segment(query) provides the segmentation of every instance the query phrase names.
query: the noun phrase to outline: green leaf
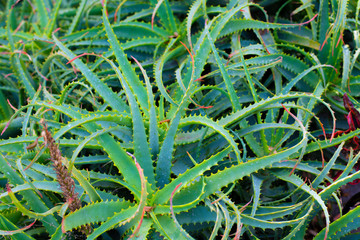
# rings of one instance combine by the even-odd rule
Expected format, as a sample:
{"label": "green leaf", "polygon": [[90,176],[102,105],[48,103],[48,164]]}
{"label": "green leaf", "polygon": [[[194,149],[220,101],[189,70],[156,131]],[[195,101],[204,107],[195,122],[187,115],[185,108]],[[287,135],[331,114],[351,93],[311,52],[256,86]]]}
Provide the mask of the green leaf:
{"label": "green leaf", "polygon": [[40,24],[42,29],[45,30],[47,25],[49,21],[49,18],[47,10],[43,0],[35,0],[36,8],[38,12],[37,13],[38,16],[40,20]]}
{"label": "green leaf", "polygon": [[230,96],[230,100],[233,108],[234,113],[235,112],[241,109],[241,105],[240,104],[233,85],[230,79],[230,77],[225,68],[216,49],[213,41],[209,33],[207,33],[208,40],[215,57],[217,63],[219,67],[226,86],[226,88]]}
{"label": "green leaf", "polygon": [[4,216],[0,215],[0,228],[1,228],[0,232],[1,236],[7,236],[11,235],[11,239],[22,240],[33,240],[35,239],[22,231],[27,230],[23,228],[21,229],[20,229],[10,221],[6,218]]}
{"label": "green leaf", "polygon": [[[331,239],[339,239],[344,236],[348,234],[359,227],[358,221],[360,220],[360,206],[357,206],[357,207],[346,214],[342,216],[330,224],[329,228],[329,232],[327,236]],[[317,240],[324,239],[326,230],[324,229],[316,235],[314,239],[315,240]]]}
{"label": "green leaf", "polygon": [[170,199],[171,193],[176,186],[181,183],[186,186],[190,182],[197,177],[202,175],[206,170],[210,169],[211,166],[215,165],[225,157],[230,151],[230,146],[222,151],[213,156],[208,159],[205,160],[201,163],[195,166],[173,180],[163,188],[157,192],[156,193],[153,198],[152,203],[157,205],[166,203]]}
{"label": "green leaf", "polygon": [[162,23],[167,30],[168,31],[171,33],[177,32],[175,19],[173,13],[167,0],[159,0],[158,2],[155,0],[151,0],[149,1],[153,4],[152,5],[162,4],[158,7],[157,12],[157,13],[160,17]]}
{"label": "green leaf", "polygon": [[129,202],[122,200],[117,201],[112,201],[98,202],[87,205],[78,210],[67,215],[63,221],[63,228],[67,231],[87,224],[94,223],[103,222],[107,220],[108,218],[112,217],[118,213],[128,211],[128,209],[132,209],[135,207],[130,207],[132,204]]}
{"label": "green leaf", "polygon": [[174,239],[185,240],[187,239],[177,227],[175,223],[171,218],[169,215],[161,215],[157,217],[157,222],[155,221],[156,224],[154,225],[155,229],[163,235],[168,239]]}
{"label": "green leaf", "polygon": [[[15,170],[10,167],[8,163],[4,158],[2,154],[0,152],[0,170],[12,184],[17,185],[23,184],[24,182],[20,177],[15,171]],[[30,190],[27,191],[21,194],[26,200],[33,210],[38,212],[42,212],[49,211],[47,207],[44,203],[35,193]],[[48,216],[42,219],[42,221],[44,225],[49,233],[54,233],[58,225],[57,221],[54,216]]]}
{"label": "green leaf", "polygon": [[249,175],[254,172],[258,171],[272,165],[273,163],[288,159],[291,154],[295,153],[301,149],[307,141],[306,133],[303,133],[303,139],[294,146],[282,151],[269,155],[265,156],[234,166],[225,169],[217,173],[205,178],[206,184],[204,197],[206,197],[213,193],[217,191],[222,187],[226,186],[230,183]]}
{"label": "green leaf", "polygon": [[[73,62],[80,70],[83,73],[87,80],[92,86],[104,99],[113,109],[119,112],[128,112],[128,106],[107,86],[89,69],[87,65],[86,65],[79,59],[75,59]],[[76,56],[64,45],[53,35],[54,40],[57,45],[65,54],[68,58],[68,60],[74,59]]]}
{"label": "green leaf", "polygon": [[148,116],[148,112],[146,107],[148,102],[148,96],[145,88],[142,83],[139,79],[131,65],[128,60],[118,40],[117,39],[113,29],[112,28],[109,23],[106,11],[106,0],[103,9],[103,19],[106,33],[110,42],[112,50],[113,50],[120,68],[124,75],[125,79],[134,92],[134,94],[138,100],[140,105],[146,116]]}
{"label": "green leaf", "polygon": [[77,9],[75,17],[74,17],[70,26],[67,32],[67,35],[70,35],[74,30],[77,26],[79,22],[80,18],[83,13],[85,6],[87,2],[87,0],[81,0],[79,7]]}

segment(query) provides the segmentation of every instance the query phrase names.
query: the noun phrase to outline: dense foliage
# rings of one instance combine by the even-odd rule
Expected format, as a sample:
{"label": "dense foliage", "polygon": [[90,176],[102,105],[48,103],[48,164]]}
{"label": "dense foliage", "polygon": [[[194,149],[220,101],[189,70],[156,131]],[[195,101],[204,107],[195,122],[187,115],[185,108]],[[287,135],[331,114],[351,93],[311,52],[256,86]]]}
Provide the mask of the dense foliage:
{"label": "dense foliage", "polygon": [[0,10],[0,161],[0,233],[7,239],[279,239],[359,239],[360,206],[356,206],[356,196],[345,201],[345,190],[358,189],[360,115],[357,109],[360,92],[360,65],[357,59],[360,53],[359,22],[360,2],[345,0],[283,1],[261,0],[253,2],[248,0],[212,1],[200,0],[188,1],[152,0],[148,1],[48,0],[0,0]]}

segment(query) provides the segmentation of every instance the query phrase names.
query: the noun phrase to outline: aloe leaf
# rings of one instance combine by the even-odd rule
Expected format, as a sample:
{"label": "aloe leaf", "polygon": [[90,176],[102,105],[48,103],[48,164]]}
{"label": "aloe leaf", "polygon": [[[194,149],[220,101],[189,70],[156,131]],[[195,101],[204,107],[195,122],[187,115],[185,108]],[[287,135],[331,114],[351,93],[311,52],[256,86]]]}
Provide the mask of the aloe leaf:
{"label": "aloe leaf", "polygon": [[[360,177],[360,171],[357,172],[344,178],[343,178],[335,181],[320,192],[319,195],[321,198],[322,199],[326,200],[330,197],[331,197],[334,192],[342,186]],[[317,205],[314,210],[312,212],[309,217],[305,222],[305,224],[301,226],[300,231],[298,231],[295,233],[295,237],[303,236],[305,233],[305,228],[310,220],[312,219],[319,210],[319,208]]]}
{"label": "aloe leaf", "polygon": [[356,129],[358,130],[353,131],[335,138],[333,138],[331,142],[326,140],[319,141],[315,142],[309,143],[306,148],[306,153],[310,153],[316,151],[341,144],[342,142],[350,139],[356,136],[360,133],[360,129]]}
{"label": "aloe leaf", "polygon": [[[147,181],[145,178],[143,169],[141,167],[137,161],[136,163],[136,159],[134,159],[136,164],[136,166],[139,172],[141,183],[141,196],[137,210],[132,217],[129,218],[125,221],[129,223],[134,222],[138,222],[138,225],[134,230],[131,236],[132,237],[136,236],[138,233],[141,227],[144,216],[145,215],[147,199],[148,193],[149,195],[147,188]],[[120,225],[123,224],[122,222]]]}
{"label": "aloe leaf", "polygon": [[[258,149],[260,149],[262,144],[262,147],[263,151],[261,151],[261,155],[257,152],[257,156],[270,153],[269,152],[269,146],[266,140],[264,130],[260,130],[260,136],[261,146],[252,134],[245,137],[245,139],[249,145],[253,150]],[[255,103],[259,102],[259,99],[255,89],[253,81],[249,73],[247,66],[246,66],[244,57],[241,46],[241,42],[239,38],[238,44],[238,48],[240,56],[241,61],[243,65],[243,67],[248,84],[248,86],[250,89],[251,94]],[[240,127],[245,128],[246,128],[248,124],[244,120],[239,123]],[[262,122],[260,113],[256,114],[258,124],[261,124]]]}
{"label": "aloe leaf", "polygon": [[[267,123],[263,124],[260,124],[249,126],[236,132],[238,137],[242,137],[252,132],[256,132],[262,129],[278,128],[278,135],[280,140],[275,141],[277,146],[281,146],[283,141],[284,141],[293,134],[293,131],[288,131],[286,135],[280,131],[279,130],[290,129],[299,131],[300,128],[292,125],[282,124],[278,124]],[[185,144],[196,142],[201,140],[203,135],[206,135],[205,138],[207,138],[215,132],[211,129],[207,130],[205,129],[201,129],[190,132],[181,132],[178,134],[176,143],[180,145]],[[306,109],[298,106],[294,104],[283,104],[284,106],[298,108],[306,112],[310,112]],[[268,107],[263,107],[261,111],[271,110],[278,105],[279,109],[283,107],[280,105],[275,104]],[[283,122],[286,122],[286,120],[282,119]],[[318,120],[316,116],[314,117]]]}
{"label": "aloe leaf", "polygon": [[259,203],[260,195],[261,185],[263,181],[263,179],[259,177],[258,177],[254,174],[250,177],[252,177],[252,184],[254,195],[253,205],[251,213],[251,217],[254,217],[257,208]]}
{"label": "aloe leaf", "polygon": [[[230,206],[235,213],[236,221],[236,230],[234,239],[240,239],[241,235],[242,235],[241,230],[242,226],[241,217],[241,213],[240,211],[234,202],[227,197],[225,196],[222,201],[223,201]],[[235,222],[235,217],[234,220]]]}
{"label": "aloe leaf", "polygon": [[[259,206],[257,210],[257,214],[251,217],[255,217],[260,220],[272,220],[276,218],[285,218],[291,214],[293,214],[302,209],[308,204],[308,200],[304,200],[296,204],[294,204],[287,206]],[[242,213],[248,215],[249,211],[247,209]],[[300,189],[300,187],[297,187],[295,191]],[[289,198],[289,195],[286,196]]]}
{"label": "aloe leaf", "polygon": [[[198,80],[204,67],[206,62],[207,56],[209,55],[211,47],[210,48],[208,40],[206,36],[207,32],[209,31],[211,38],[216,40],[219,35],[221,30],[234,14],[244,7],[244,5],[240,5],[225,13],[220,17],[218,17],[218,21],[212,26],[216,18],[212,19],[205,28],[198,40],[194,48],[195,53],[194,64],[195,66],[193,78]],[[184,78],[184,84],[186,87],[188,86],[192,76],[192,67],[190,67],[186,74]],[[210,26],[213,28],[210,32],[209,29]]]}
{"label": "aloe leaf", "polygon": [[70,26],[67,32],[67,35],[70,35],[74,30],[77,26],[77,25],[79,22],[80,18],[83,13],[85,6],[87,2],[87,0],[81,0],[79,7],[77,9],[76,14],[72,21]]}
{"label": "aloe leaf", "polygon": [[47,24],[46,28],[47,32],[46,36],[49,38],[51,37],[51,33],[55,30],[54,29],[59,12],[62,1],[63,0],[58,0],[57,2],[56,0],[56,4],[53,8],[51,15],[50,14],[51,19]]}
{"label": "aloe leaf", "polygon": [[130,116],[126,114],[122,113],[121,114],[105,113],[100,112],[98,113],[94,112],[92,115],[88,115],[88,116],[84,115],[79,119],[70,122],[66,125],[65,125],[54,134],[54,138],[55,140],[60,139],[60,137],[71,130],[84,124],[89,123],[100,121],[109,121],[117,123],[123,125],[121,126],[126,126],[130,127],[132,125],[131,122]]}
{"label": "aloe leaf", "polygon": [[346,44],[343,49],[343,65],[342,76],[341,87],[344,91],[346,88],[346,86],[347,84],[349,88],[349,77],[351,73],[350,72],[350,59],[351,59],[350,55],[350,51],[348,46]]}
{"label": "aloe leaf", "polygon": [[[117,213],[113,216],[107,219],[101,226],[96,229],[89,235],[87,239],[94,239],[100,235],[107,230],[114,227],[116,225],[120,226],[128,223],[132,225],[138,221],[139,221],[139,227],[141,227],[141,223],[144,216],[145,212],[146,199],[148,194],[146,185],[147,186],[145,178],[144,173],[140,166],[135,160],[136,166],[140,176],[141,182],[141,197],[138,204],[137,209],[136,206],[123,210],[119,213]],[[135,237],[139,228],[136,228],[133,233]]]}
{"label": "aloe leaf", "polygon": [[150,184],[154,185],[155,182],[154,175],[150,153],[146,137],[145,129],[140,110],[133,94],[127,83],[120,72],[112,62],[107,60],[108,63],[112,66],[120,80],[124,88],[129,100],[131,111],[133,117],[134,139],[134,146],[135,154],[139,161],[142,165],[144,167],[146,176],[149,178]]}
{"label": "aloe leaf", "polygon": [[155,177],[157,184],[158,187],[162,188],[168,183],[170,179],[171,165],[172,154],[174,145],[174,141],[180,120],[183,110],[183,108],[182,110],[184,104],[180,105],[179,107],[175,117],[171,122],[171,124],[169,129],[166,135],[166,137],[161,147],[155,171],[156,175]]}
{"label": "aloe leaf", "polygon": [[[7,9],[8,16],[7,25],[7,35],[10,46],[10,48],[13,53],[12,57],[11,58],[11,62],[16,75],[17,76],[19,80],[25,87],[27,91],[27,94],[32,98],[35,93],[35,91],[33,86],[32,79],[29,79],[29,76],[26,71],[20,58],[19,54],[15,54],[15,43],[12,34],[10,24],[11,22],[9,18],[12,16],[13,12],[11,9]],[[10,7],[10,4],[7,5]]]}
{"label": "aloe leaf", "polygon": [[136,240],[148,239],[147,237],[152,228],[153,224],[153,222],[152,220],[148,218],[144,218],[140,228],[138,234],[137,234],[132,238]]}
{"label": "aloe leaf", "polygon": [[[0,143],[0,149],[5,149],[9,151],[10,152],[23,152],[23,144],[26,143],[30,143],[30,144],[34,143],[35,140],[36,142],[36,137],[18,137],[20,138],[3,140]],[[78,141],[76,140],[71,140],[63,139],[60,141],[60,145],[63,146],[70,147],[74,147],[78,146]],[[92,141],[85,146],[88,148],[93,149],[97,149],[101,148],[101,145],[97,144],[96,142]],[[44,141],[39,139],[37,143],[43,143]]]}
{"label": "aloe leaf", "polygon": [[[11,117],[12,113],[12,111],[10,107],[5,99],[6,99],[2,91],[0,89],[0,121],[7,120]],[[2,130],[1,128],[0,130]]]}
{"label": "aloe leaf", "polygon": [[[116,166],[123,175],[126,181],[130,184],[136,189],[140,189],[139,176],[135,164],[118,142],[115,141],[114,138],[107,134],[96,137],[100,144],[107,153]],[[60,106],[55,104],[41,103],[40,106],[44,106],[47,108],[51,108],[55,110],[58,110],[72,118],[79,119],[82,117],[82,114],[64,106]],[[100,129],[97,124],[91,123],[87,123],[83,125],[87,129],[92,132]],[[20,110],[30,106],[37,105],[39,104],[30,104],[20,109]],[[139,190],[133,193],[137,196],[139,196]],[[5,142],[9,145],[9,141],[2,141]],[[35,139],[31,140],[34,141]]]}
{"label": "aloe leaf", "polygon": [[68,168],[69,172],[71,172],[76,159],[78,156],[81,150],[92,140],[100,135],[113,131],[117,130],[120,127],[118,126],[116,127],[111,127],[102,129],[95,132],[94,132],[88,136],[86,136],[84,140],[80,142],[76,148],[73,152],[72,156],[70,160],[67,164],[68,164]]}
{"label": "aloe leaf", "polygon": [[13,239],[30,240],[34,240],[34,238],[23,232],[33,225],[33,224],[30,225],[19,229],[17,226],[12,223],[12,222],[2,215],[0,215],[0,228],[3,229],[7,229],[5,230],[0,230],[1,237],[2,236],[16,235],[11,238]]}
{"label": "aloe leaf", "polygon": [[[24,118],[22,129],[22,134],[23,132],[22,136],[24,137],[26,136],[26,132],[27,126],[28,125],[30,116],[33,109],[33,107],[29,107],[28,111],[27,112],[25,117]],[[40,94],[41,90],[40,86],[39,88],[34,95],[32,100],[31,101],[32,104],[34,104],[38,98]],[[24,145],[24,151],[27,152],[26,148],[25,147]]]}
{"label": "aloe leaf", "polygon": [[87,239],[95,239],[99,236],[105,231],[114,227],[120,223],[124,222],[135,214],[137,210],[136,206],[132,207],[130,207],[120,211],[122,212],[115,213],[114,216],[110,217],[106,222],[99,227],[94,230],[93,233],[87,236]]}
{"label": "aloe leaf", "polygon": [[231,222],[230,215],[228,210],[224,203],[221,201],[218,203],[217,203],[223,214],[225,221],[225,229],[223,231],[223,236],[226,238],[230,237],[229,236],[229,232],[230,234],[231,226],[229,225],[233,225],[229,222]]}
{"label": "aloe leaf", "polygon": [[240,104],[233,85],[231,82],[230,77],[225,68],[215,47],[213,40],[212,40],[210,35],[209,32],[207,34],[208,40],[215,57],[217,63],[219,67],[226,86],[226,88],[229,93],[230,99],[233,109],[234,112],[240,110],[241,108]]}
{"label": "aloe leaf", "polygon": [[187,37],[188,42],[191,50],[191,52],[193,52],[193,48],[191,38],[191,26],[194,20],[194,17],[195,15],[198,11],[201,6],[202,0],[195,0],[190,8],[187,19],[186,23]]}
{"label": "aloe leaf", "polygon": [[[313,166],[307,163],[299,163],[296,167],[297,170],[306,172],[310,173],[315,176],[319,175],[320,173],[320,171],[315,167],[317,166]],[[275,168],[279,167],[283,169],[285,168],[292,169],[295,167],[296,163],[296,161],[289,161],[285,162],[282,162],[276,163],[272,166]],[[332,180],[329,176],[325,176],[326,181],[327,181],[331,182]],[[322,165],[322,163],[319,163],[319,165]]]}
{"label": "aloe leaf", "polygon": [[157,86],[163,97],[173,105],[177,106],[177,104],[170,96],[164,86],[162,78],[163,70],[164,65],[166,60],[168,57],[168,53],[169,51],[176,41],[176,39],[171,39],[166,48],[164,52],[161,57],[157,60],[154,67],[155,75],[155,79]]}
{"label": "aloe leaf", "polygon": [[306,220],[305,218],[304,220],[303,220],[299,223],[296,225],[295,226],[292,230],[283,240],[289,240],[294,239],[296,233],[298,233],[301,228],[302,227],[303,227]]}
{"label": "aloe leaf", "polygon": [[312,187],[316,189],[318,186],[324,179],[326,175],[327,174],[328,174],[339,155],[345,143],[346,142],[342,142],[338,147],[337,149],[330,160],[328,162],[324,168],[323,168],[321,172],[312,182]]}
{"label": "aloe leaf", "polygon": [[26,69],[23,63],[18,54],[14,54],[13,58],[12,56],[13,68],[16,69],[15,72],[18,77],[19,81],[25,86],[27,93],[32,99],[36,92],[33,85],[32,79],[29,79],[29,75],[26,71],[25,69]]}
{"label": "aloe leaf", "polygon": [[318,23],[319,29],[319,41],[321,45],[322,45],[318,56],[321,62],[325,62],[326,54],[329,52],[330,46],[329,44],[325,44],[325,41],[327,41],[326,37],[328,33],[326,32],[330,29],[329,28],[330,25],[328,13],[329,15],[329,2],[327,1],[323,1],[320,3],[319,16],[319,25]]}
{"label": "aloe leaf", "polygon": [[[113,26],[113,30],[117,37],[121,39],[134,39],[146,37],[153,37],[157,38],[161,37],[162,38],[170,36],[168,32],[162,28],[155,26],[152,28],[150,23],[140,22],[122,22]],[[85,38],[104,37],[106,33],[103,26],[97,27],[76,32],[68,36],[63,40],[67,43],[75,41],[79,41],[80,39]],[[132,43],[127,43],[130,44]]]}
{"label": "aloe leaf", "polygon": [[170,209],[172,218],[175,224],[185,238],[189,240],[193,240],[193,239],[183,228],[179,223],[176,218],[175,214],[173,210],[173,197],[176,192],[180,188],[182,184],[178,184],[175,189],[172,191],[170,199]]}
{"label": "aloe leaf", "polygon": [[113,217],[116,213],[128,211],[128,209],[132,209],[135,207],[131,207],[132,204],[128,202],[123,200],[117,201],[109,201],[92,203],[83,207],[76,211],[72,212],[67,215],[63,221],[63,229],[67,231],[80,226],[93,223],[102,222],[106,221],[109,217]]}
{"label": "aloe leaf", "polygon": [[352,154],[352,153],[351,151],[348,163],[346,167],[339,177],[338,178],[338,179],[342,179],[344,177],[348,175],[353,168],[354,166],[357,162],[360,157],[360,153],[358,153],[353,159]]}
{"label": "aloe leaf", "polygon": [[301,141],[298,142],[295,146],[274,154],[254,159],[254,160],[231,167],[205,178],[206,184],[204,197],[205,197],[220,189],[220,188],[229,184],[237,179],[241,179],[245,176],[249,175],[249,173],[255,172],[266,167],[266,166],[270,166],[274,163],[288,158],[291,154],[295,153],[301,149],[307,142],[307,138],[305,133],[303,133],[303,137]]}
{"label": "aloe leaf", "polygon": [[330,217],[329,213],[323,199],[322,200],[321,196],[305,184],[303,184],[303,182],[300,177],[295,176],[294,174],[290,176],[289,176],[287,171],[278,171],[274,173],[274,174],[281,179],[285,181],[287,181],[295,185],[296,186],[301,186],[301,189],[307,193],[312,196],[312,197],[321,207],[323,211],[325,216],[326,226],[326,235],[327,235],[329,231]]}
{"label": "aloe leaf", "polygon": [[[118,111],[119,112],[128,112],[128,107],[119,97],[94,74],[80,59],[76,59],[72,61],[80,70],[83,73],[87,80],[92,86],[105,100],[113,109]],[[58,47],[65,53],[69,60],[75,58],[76,56],[64,45],[53,35],[53,38]]]}
{"label": "aloe leaf", "polygon": [[[61,193],[61,189],[59,188],[59,184],[55,181],[33,181],[32,183],[35,188],[39,190],[56,192],[57,193]],[[31,190],[32,188],[29,183],[23,183],[25,184],[18,185],[14,187],[11,189],[13,193],[21,193],[22,195],[26,192],[30,192],[26,190]],[[82,189],[77,186],[76,185],[75,191],[78,193],[82,193]],[[0,198],[3,198],[9,195],[8,192],[3,192],[5,193],[0,194]]]}
{"label": "aloe leaf", "polygon": [[154,170],[152,165],[152,161],[151,157],[148,143],[143,120],[139,107],[129,87],[126,82],[122,79],[122,84],[127,94],[131,110],[132,116],[133,125],[134,145],[134,153],[137,160],[140,164],[144,170],[144,172],[150,184],[154,186],[155,182]]}
{"label": "aloe leaf", "polygon": [[65,239],[65,235],[62,231],[61,226],[61,224],[57,229],[55,233],[51,236],[51,240],[62,240],[64,237]]}
{"label": "aloe leaf", "polygon": [[17,209],[25,215],[30,217],[31,218],[40,219],[47,216],[52,215],[53,215],[53,213],[58,211],[61,207],[59,206],[54,207],[45,212],[41,213],[32,212],[24,207],[15,196],[15,195],[11,190],[10,188],[7,189],[8,195],[11,199],[13,204],[17,207]]}
{"label": "aloe leaf", "polygon": [[[360,218],[360,206],[357,207],[346,214],[342,216],[330,224],[329,228],[329,232],[327,236],[332,239],[342,239],[342,237],[348,234],[359,227],[358,222]],[[324,239],[326,232],[325,234],[326,229],[324,229],[316,235],[314,239],[315,240],[317,240]]]}
{"label": "aloe leaf", "polygon": [[357,172],[353,173],[353,174],[343,178],[335,181],[324,189],[319,194],[322,199],[326,199],[330,197],[332,194],[333,193],[342,186],[360,177],[360,171]]}
{"label": "aloe leaf", "polygon": [[[236,124],[242,120],[252,115],[264,110],[268,106],[275,107],[275,105],[271,106],[272,104],[292,98],[309,98],[315,101],[319,101],[325,105],[329,110],[334,119],[334,113],[331,109],[328,104],[319,98],[312,95],[304,94],[288,94],[286,95],[280,95],[276,96],[260,101],[238,111],[220,119],[218,122],[221,126],[226,127]],[[317,150],[320,148],[316,143],[310,143],[311,146]],[[214,131],[210,130],[206,134],[206,138],[214,134]],[[183,127],[181,121],[179,127]],[[336,145],[342,143],[337,141]],[[179,136],[184,136],[180,134]],[[355,135],[350,135],[353,136]],[[314,151],[316,150],[311,150]]]}
{"label": "aloe leaf", "polygon": [[239,163],[243,162],[240,156],[240,152],[236,143],[231,135],[219,124],[206,117],[200,116],[190,116],[192,117],[188,117],[181,119],[181,126],[186,126],[192,124],[199,124],[204,125],[212,129],[216,132],[223,136],[229,143],[233,148],[233,150]]}
{"label": "aloe leaf", "polygon": [[281,227],[291,226],[299,223],[308,217],[308,215],[311,212],[309,211],[308,210],[308,214],[301,217],[299,218],[294,219],[285,221],[266,221],[248,216],[243,214],[242,217],[242,221],[244,224],[249,225],[253,227],[256,227],[270,229],[283,228]]}
{"label": "aloe leaf", "polygon": [[[223,215],[220,210],[217,203],[216,205],[215,203],[216,217],[215,223],[213,229],[209,238],[209,240],[214,240],[221,226],[223,218]],[[210,207],[214,208],[213,206]]]}
{"label": "aloe leaf", "polygon": [[115,35],[114,31],[110,25],[106,12],[106,0],[105,2],[103,12],[103,19],[106,33],[109,39],[111,46],[112,50],[113,50],[120,68],[126,80],[129,85],[133,90],[136,97],[146,116],[148,116],[148,112],[146,108],[148,101],[148,96],[145,88],[142,83],[139,79],[131,65],[128,60],[120,44]]}
{"label": "aloe leaf", "polygon": [[[177,213],[188,211],[196,206],[202,199],[203,193],[204,195],[205,183],[203,177],[201,177],[196,183],[192,184],[192,186],[186,188],[178,193],[173,200],[173,202],[172,206],[167,204],[163,205],[155,205],[156,207],[154,211],[155,214],[167,214],[172,212]],[[170,196],[166,196],[166,199],[169,198],[171,199],[171,193]],[[174,191],[174,188],[170,190]],[[177,186],[181,185],[179,183]],[[188,190],[191,189],[191,191]]]}
{"label": "aloe leaf", "polygon": [[[167,30],[168,31],[172,33],[176,32],[176,24],[174,16],[172,11],[167,0],[159,0],[158,2],[155,0],[150,0],[151,3],[157,7],[157,13],[160,17],[162,23]],[[160,6],[158,6],[156,5],[160,4]]]}
{"label": "aloe leaf", "polygon": [[157,192],[155,193],[153,198],[152,203],[157,205],[166,203],[170,198],[171,194],[171,192],[177,185],[181,183],[185,185],[186,185],[191,181],[202,174],[204,172],[212,166],[223,159],[230,151],[230,146],[222,151],[213,156],[199,164],[195,166],[173,180],[163,188]]}
{"label": "aloe leaf", "polygon": [[168,182],[169,184],[171,169],[171,162],[175,139],[176,133],[179,126],[180,120],[182,116],[186,106],[188,105],[189,99],[192,93],[193,89],[193,71],[191,75],[191,80],[188,85],[185,94],[184,94],[180,103],[175,111],[175,116],[171,121],[171,123],[167,133],[160,151],[155,171],[156,175],[157,185],[158,187],[163,188]]}
{"label": "aloe leaf", "polygon": [[[9,166],[7,161],[6,161],[1,153],[0,154],[0,170],[7,178],[13,184],[20,185],[24,183],[24,182],[16,172]],[[21,194],[23,195],[23,196],[34,211],[43,212],[48,211],[48,208],[46,206],[36,194],[31,191],[27,191]],[[49,233],[54,233],[58,225],[58,224],[56,220],[53,216],[46,216],[43,221],[43,223]]]}
{"label": "aloe leaf", "polygon": [[159,135],[158,130],[157,117],[155,105],[154,96],[152,91],[152,87],[148,76],[147,76],[146,72],[139,62],[137,62],[141,70],[145,80],[149,100],[148,104],[149,104],[150,123],[149,130],[149,143],[151,151],[152,157],[155,160],[159,152]]}
{"label": "aloe leaf", "polygon": [[[135,170],[135,165],[120,146],[113,138],[108,135],[102,135],[97,138],[101,143],[109,154],[113,161],[121,160],[119,164],[115,163],[120,170],[121,168],[121,172],[130,178],[138,178],[138,173],[131,174],[131,169]],[[75,59],[73,62],[82,70],[87,79],[92,85],[104,98],[114,109],[120,112],[127,110],[127,105],[112,91],[91,72],[84,63],[82,63],[80,59]],[[57,38],[53,36],[57,45],[72,59],[75,57],[72,52],[65,47]],[[66,112],[76,118],[81,118],[80,114],[72,111],[70,114],[67,108]],[[99,128],[91,123],[86,124],[89,128],[93,130]],[[128,179],[133,184],[137,185],[139,183],[136,180],[132,181]],[[126,174],[129,173],[129,175]]]}
{"label": "aloe leaf", "polygon": [[301,80],[304,76],[315,69],[325,67],[331,67],[333,66],[325,65],[315,65],[317,66],[313,66],[307,69],[303,72],[301,73],[293,79],[285,86],[281,92],[283,94],[288,94],[292,88],[293,87],[294,87],[297,82]]}
{"label": "aloe leaf", "polygon": [[[298,131],[300,130],[300,128],[293,125],[277,123],[264,123],[262,124],[250,125],[246,128],[241,129],[235,132],[241,137],[248,135],[246,134],[254,133],[263,129],[265,130],[268,129],[290,129]],[[180,132],[177,136],[176,140],[176,144],[180,145],[198,141],[200,140],[202,134],[211,134],[207,132],[204,131],[206,130],[197,130],[190,132]],[[290,105],[284,104],[284,106],[288,107]],[[212,134],[212,132],[214,131],[210,130]],[[280,135],[283,136],[284,134]],[[279,141],[275,142],[278,143]],[[208,135],[205,136],[208,137]]]}
{"label": "aloe leaf", "polygon": [[22,176],[22,177],[27,184],[29,184],[29,185],[33,191],[34,190],[41,198],[42,196],[39,190],[35,188],[35,187],[25,173],[25,172],[21,163],[21,158],[19,158],[16,162],[16,166],[18,170]]}
{"label": "aloe leaf", "polygon": [[74,167],[73,166],[72,173],[72,174],[74,177],[84,189],[88,195],[90,199],[91,202],[100,201],[102,200],[100,196],[96,191],[95,189],[85,177]]}
{"label": "aloe leaf", "polygon": [[320,47],[320,43],[311,39],[306,36],[300,35],[303,33],[295,30],[291,31],[282,30],[277,32],[277,35],[280,41],[286,43],[291,43],[301,46],[314,49],[314,50],[318,50]]}
{"label": "aloe leaf", "polygon": [[40,24],[42,29],[45,30],[47,25],[49,21],[49,18],[47,10],[43,0],[35,0],[35,2],[38,13],[37,13],[40,20]]}
{"label": "aloe leaf", "polygon": [[234,33],[240,31],[250,29],[260,30],[261,29],[275,29],[294,28],[298,28],[300,24],[285,24],[266,22],[250,19],[235,19],[228,21],[221,31],[218,37],[222,37],[231,34],[229,33]]}
{"label": "aloe leaf", "polygon": [[155,229],[159,232],[164,235],[169,239],[174,239],[185,240],[188,238],[185,238],[181,231],[178,229],[175,223],[171,218],[170,216],[166,215],[161,215],[157,217],[158,222],[159,223],[154,225]]}

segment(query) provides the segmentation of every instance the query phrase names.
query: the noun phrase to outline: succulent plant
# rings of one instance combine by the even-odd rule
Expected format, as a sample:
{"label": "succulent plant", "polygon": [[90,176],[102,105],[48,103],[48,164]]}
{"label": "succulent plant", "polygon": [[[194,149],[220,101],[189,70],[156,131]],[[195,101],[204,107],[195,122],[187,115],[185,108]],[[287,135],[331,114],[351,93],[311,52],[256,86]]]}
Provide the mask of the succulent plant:
{"label": "succulent plant", "polygon": [[[338,189],[359,178],[360,174],[354,167],[360,155],[353,145],[345,144],[358,136],[358,125],[346,126],[342,114],[350,111],[353,124],[357,113],[358,45],[357,19],[360,7],[351,1],[301,1],[299,7],[291,2],[271,1],[189,1],[65,1],[0,1],[4,14],[0,15],[1,62],[0,113],[2,137],[0,141],[0,185],[4,191],[0,195],[0,233],[15,239],[61,239],[66,238],[109,239],[305,239],[315,232],[314,239],[349,239],[359,235],[351,231],[358,228],[359,206],[335,219],[333,210],[342,197]],[[350,42],[345,37],[346,33],[354,37]],[[283,17],[287,9],[292,19]],[[275,5],[279,11],[269,12]]]}

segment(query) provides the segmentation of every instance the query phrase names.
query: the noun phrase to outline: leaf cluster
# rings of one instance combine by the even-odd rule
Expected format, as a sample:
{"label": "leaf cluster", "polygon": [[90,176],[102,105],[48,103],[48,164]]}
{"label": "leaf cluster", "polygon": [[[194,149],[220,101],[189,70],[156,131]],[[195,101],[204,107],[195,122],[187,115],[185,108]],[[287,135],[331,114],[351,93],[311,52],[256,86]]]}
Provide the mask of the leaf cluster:
{"label": "leaf cluster", "polygon": [[341,203],[343,197],[340,190],[360,177],[356,169],[360,155],[357,135],[360,130],[340,131],[349,128],[343,114],[348,112],[341,100],[346,92],[355,107],[360,105],[355,98],[360,96],[359,80],[360,66],[357,59],[360,54],[358,24],[360,4],[353,1],[300,1],[300,5],[289,1],[208,1],[204,0],[186,1],[113,1],[77,0],[0,1],[0,129],[0,188],[0,233],[12,239],[183,239],[350,239],[356,239],[360,210],[359,206],[343,213]]}

